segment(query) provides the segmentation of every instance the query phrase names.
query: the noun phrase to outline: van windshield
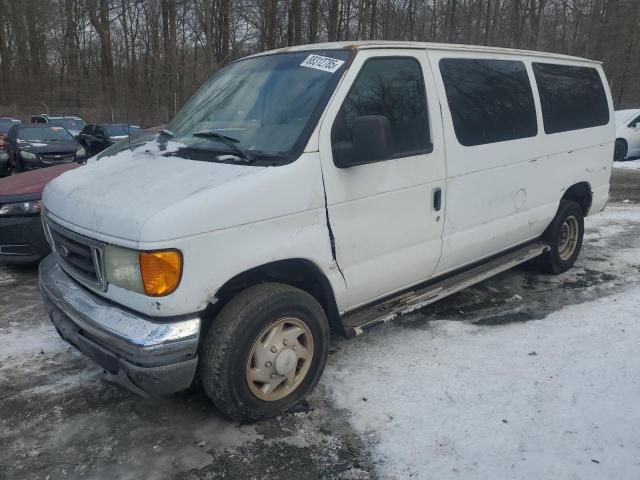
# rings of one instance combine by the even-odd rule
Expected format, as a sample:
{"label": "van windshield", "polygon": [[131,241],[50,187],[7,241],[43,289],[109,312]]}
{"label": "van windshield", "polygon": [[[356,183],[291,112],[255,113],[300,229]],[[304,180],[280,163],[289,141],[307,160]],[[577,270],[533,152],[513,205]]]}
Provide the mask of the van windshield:
{"label": "van windshield", "polygon": [[199,89],[167,126],[165,136],[182,150],[199,151],[236,154],[239,150],[254,158],[265,156],[288,158],[304,146],[312,129],[341,75],[351,52],[347,50],[292,52],[255,57],[233,63],[221,70]]}

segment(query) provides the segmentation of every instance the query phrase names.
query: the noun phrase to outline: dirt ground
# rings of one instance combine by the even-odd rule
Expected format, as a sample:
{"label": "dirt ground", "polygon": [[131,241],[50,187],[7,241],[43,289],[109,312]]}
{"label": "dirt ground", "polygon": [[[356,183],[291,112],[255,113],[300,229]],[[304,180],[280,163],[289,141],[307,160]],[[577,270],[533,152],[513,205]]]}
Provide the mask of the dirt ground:
{"label": "dirt ground", "polygon": [[[46,315],[36,287],[37,269],[0,266],[0,479],[90,479],[95,478],[150,479],[264,479],[333,478],[351,480],[378,478],[375,461],[366,442],[351,429],[348,412],[335,408],[325,382],[299,408],[275,419],[243,426],[223,419],[198,388],[162,399],[142,399],[103,380],[101,370],[58,338]],[[586,220],[587,230],[582,254],[573,270],[559,277],[547,277],[528,265],[514,269],[398,321],[399,328],[426,329],[431,321],[446,317],[487,327],[542,318],[566,305],[577,304],[617,292],[640,272],[637,260],[624,263],[612,255],[616,248],[638,243],[640,223],[619,225],[627,210],[640,205],[640,172],[613,170],[610,212]],[[345,339],[333,339],[329,367],[340,365]],[[365,349],[375,338],[350,340]],[[384,326],[372,335],[384,335]]]}

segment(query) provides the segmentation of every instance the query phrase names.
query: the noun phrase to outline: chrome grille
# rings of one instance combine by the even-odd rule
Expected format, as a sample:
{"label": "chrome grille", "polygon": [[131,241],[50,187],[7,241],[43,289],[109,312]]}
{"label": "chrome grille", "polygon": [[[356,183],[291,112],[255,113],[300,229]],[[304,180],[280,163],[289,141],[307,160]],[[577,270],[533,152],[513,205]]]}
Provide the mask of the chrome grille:
{"label": "chrome grille", "polygon": [[60,264],[63,269],[78,281],[90,287],[105,290],[106,284],[103,273],[103,258],[104,244],[100,242],[71,231],[57,224],[47,216],[45,220],[46,230],[51,241],[52,248],[58,255]]}

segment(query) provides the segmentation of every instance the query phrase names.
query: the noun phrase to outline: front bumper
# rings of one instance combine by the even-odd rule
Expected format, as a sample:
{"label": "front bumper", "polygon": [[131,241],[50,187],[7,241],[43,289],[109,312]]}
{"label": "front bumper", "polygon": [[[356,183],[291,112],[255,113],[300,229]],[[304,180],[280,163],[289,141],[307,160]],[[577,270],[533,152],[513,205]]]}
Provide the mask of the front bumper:
{"label": "front bumper", "polygon": [[53,253],[40,263],[39,285],[51,320],[62,338],[111,373],[117,375],[124,373],[133,384],[146,393],[156,396],[171,394],[189,387],[194,377],[197,364],[197,348],[201,325],[201,320],[198,315],[159,320],[143,316],[119,306],[87,290],[65,273],[57,262],[57,254]]}
{"label": "front bumper", "polygon": [[36,263],[50,252],[50,247],[46,241],[40,216],[35,216],[13,217],[0,218],[0,262],[6,263],[25,264],[29,264]]}
{"label": "front bumper", "polygon": [[21,156],[20,161],[25,171],[28,171],[58,165],[72,163],[77,161],[75,156],[58,160],[46,160],[42,158],[38,155],[35,159],[31,159],[27,160],[22,157]]}

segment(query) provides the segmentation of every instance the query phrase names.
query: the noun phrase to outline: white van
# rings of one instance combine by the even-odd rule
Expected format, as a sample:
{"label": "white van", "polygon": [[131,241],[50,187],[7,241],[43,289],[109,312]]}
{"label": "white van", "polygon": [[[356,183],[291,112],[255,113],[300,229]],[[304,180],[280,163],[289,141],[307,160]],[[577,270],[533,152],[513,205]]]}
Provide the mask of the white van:
{"label": "white van", "polygon": [[256,419],[276,415],[302,399],[318,383],[327,359],[330,330],[352,337],[537,256],[544,271],[559,274],[572,266],[581,248],[584,215],[601,211],[607,204],[615,134],[611,96],[600,63],[566,56],[483,47],[397,42],[348,42],[295,47],[260,54],[234,62],[219,71],[187,103],[161,134],[110,147],[83,167],[66,173],[47,185],[43,199],[45,228],[54,251],[40,266],[40,286],[52,320],[62,337],[117,377],[132,390],[160,396],[186,388],[198,377],[211,400],[227,416],[238,419]]}

